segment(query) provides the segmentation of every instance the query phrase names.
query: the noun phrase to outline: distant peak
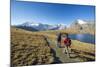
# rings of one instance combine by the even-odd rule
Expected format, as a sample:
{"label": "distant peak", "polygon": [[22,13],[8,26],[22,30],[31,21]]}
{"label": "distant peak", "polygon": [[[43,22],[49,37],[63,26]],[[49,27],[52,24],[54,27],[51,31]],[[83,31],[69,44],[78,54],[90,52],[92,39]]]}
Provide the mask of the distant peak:
{"label": "distant peak", "polygon": [[26,22],[20,25],[27,26],[38,26],[39,24],[40,23],[30,22]]}
{"label": "distant peak", "polygon": [[87,22],[83,20],[79,19],[77,19],[77,22],[80,24],[86,24]]}

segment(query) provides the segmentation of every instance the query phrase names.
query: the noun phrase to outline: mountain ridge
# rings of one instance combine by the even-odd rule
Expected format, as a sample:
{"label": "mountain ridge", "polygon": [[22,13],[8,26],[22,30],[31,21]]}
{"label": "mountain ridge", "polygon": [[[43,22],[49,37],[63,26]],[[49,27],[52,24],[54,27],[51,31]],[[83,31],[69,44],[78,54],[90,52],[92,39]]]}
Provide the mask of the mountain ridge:
{"label": "mountain ridge", "polygon": [[39,31],[52,30],[61,30],[69,28],[74,29],[80,30],[87,29],[92,29],[90,30],[95,29],[94,26],[95,28],[95,23],[92,21],[86,21],[79,19],[78,19],[76,20],[72,23],[69,25],[71,26],[67,26],[67,23],[66,25],[60,24],[53,24],[55,25],[51,24],[53,25],[49,24],[39,23],[31,22],[27,22],[17,25],[15,25],[15,27],[27,30],[32,31]]}

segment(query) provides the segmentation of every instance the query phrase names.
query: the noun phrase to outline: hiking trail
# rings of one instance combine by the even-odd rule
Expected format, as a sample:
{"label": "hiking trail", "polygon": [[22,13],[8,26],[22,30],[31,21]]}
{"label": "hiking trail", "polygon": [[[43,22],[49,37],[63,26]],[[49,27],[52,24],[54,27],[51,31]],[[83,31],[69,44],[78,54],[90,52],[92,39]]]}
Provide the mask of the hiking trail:
{"label": "hiking trail", "polygon": [[[71,63],[76,62],[82,62],[84,60],[82,58],[78,57],[78,54],[73,51],[72,51],[70,55],[72,57],[70,58],[69,59],[68,54],[64,54],[63,51],[63,49],[58,47],[57,46],[57,42],[56,41],[52,41],[47,38],[47,40],[50,46],[55,52],[57,59],[58,59],[63,63],[68,63],[73,62]],[[60,63],[57,61],[55,61],[55,63]]]}

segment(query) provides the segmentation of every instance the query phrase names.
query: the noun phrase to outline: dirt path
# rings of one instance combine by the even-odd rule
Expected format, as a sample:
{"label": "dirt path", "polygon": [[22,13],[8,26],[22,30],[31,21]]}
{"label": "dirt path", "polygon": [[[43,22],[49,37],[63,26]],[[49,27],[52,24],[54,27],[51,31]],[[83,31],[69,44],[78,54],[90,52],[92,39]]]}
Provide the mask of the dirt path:
{"label": "dirt path", "polygon": [[[52,46],[52,48],[55,52],[55,54],[57,58],[58,59],[63,63],[78,62],[83,62],[83,59],[77,56],[79,55],[77,54],[74,52],[73,52],[69,55],[71,55],[71,58],[68,57],[68,55],[63,53],[62,50],[63,52],[62,48],[57,47],[57,45],[56,41],[51,41],[47,39],[47,40],[50,45],[51,48]],[[57,61],[54,62],[57,63]]]}

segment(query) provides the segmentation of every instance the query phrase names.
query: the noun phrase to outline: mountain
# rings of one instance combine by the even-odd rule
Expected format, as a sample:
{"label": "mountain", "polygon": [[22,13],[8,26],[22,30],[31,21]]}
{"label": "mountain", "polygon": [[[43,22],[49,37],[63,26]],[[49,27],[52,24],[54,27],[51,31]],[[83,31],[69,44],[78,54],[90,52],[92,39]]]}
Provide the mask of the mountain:
{"label": "mountain", "polygon": [[65,25],[60,24],[54,25],[46,24],[38,23],[30,22],[26,22],[24,23],[16,26],[16,27],[28,30],[32,31],[36,31],[49,30],[61,30],[67,28]]}
{"label": "mountain", "polygon": [[86,32],[90,32],[95,30],[95,22],[93,21],[87,21],[79,19],[75,21],[70,25],[69,29],[70,28],[82,31],[83,33],[83,31]]}
{"label": "mountain", "polygon": [[81,24],[86,24],[89,23],[85,21],[80,19],[78,19],[77,18],[76,23],[83,25]]}
{"label": "mountain", "polygon": [[95,28],[95,22],[93,21],[89,21],[79,19],[75,20],[70,26],[68,26],[61,24],[55,24],[53,25],[40,23],[28,22],[23,23],[15,26],[18,28],[19,28],[31,31],[39,31],[52,30],[61,30],[69,28],[75,30],[77,30],[83,32],[94,32]]}

